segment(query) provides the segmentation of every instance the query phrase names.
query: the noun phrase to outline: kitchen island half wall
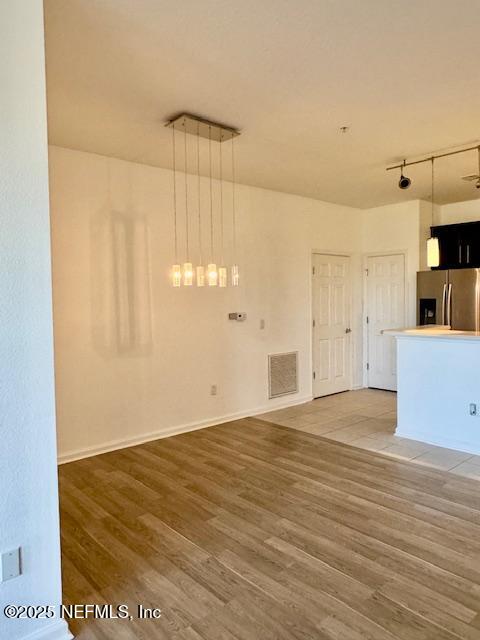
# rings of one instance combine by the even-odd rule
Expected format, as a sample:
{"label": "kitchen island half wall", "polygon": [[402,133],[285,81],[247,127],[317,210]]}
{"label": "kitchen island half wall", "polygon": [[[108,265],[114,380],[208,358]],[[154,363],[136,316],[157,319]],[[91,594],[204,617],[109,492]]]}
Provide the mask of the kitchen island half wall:
{"label": "kitchen island half wall", "polygon": [[397,407],[398,417],[396,435],[480,455],[480,333],[425,328],[384,331],[397,339],[397,368],[398,384]]}

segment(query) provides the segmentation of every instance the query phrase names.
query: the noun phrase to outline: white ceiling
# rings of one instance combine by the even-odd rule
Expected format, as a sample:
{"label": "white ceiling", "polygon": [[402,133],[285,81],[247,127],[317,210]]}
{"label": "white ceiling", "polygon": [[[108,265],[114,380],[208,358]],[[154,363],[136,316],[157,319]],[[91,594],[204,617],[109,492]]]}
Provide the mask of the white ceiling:
{"label": "white ceiling", "polygon": [[[239,182],[363,208],[429,196],[429,165],[411,167],[412,187],[403,193],[396,186],[398,175],[384,172],[388,163],[480,140],[479,24],[477,0],[240,0],[45,0],[49,130],[50,143],[164,167],[171,167],[171,136],[162,124],[171,116],[183,110],[239,127],[244,133],[236,140]],[[438,202],[466,200],[480,196],[474,186],[460,181],[460,176],[476,172],[476,156],[473,152],[437,162]],[[341,125],[352,127],[347,135],[338,132]]]}

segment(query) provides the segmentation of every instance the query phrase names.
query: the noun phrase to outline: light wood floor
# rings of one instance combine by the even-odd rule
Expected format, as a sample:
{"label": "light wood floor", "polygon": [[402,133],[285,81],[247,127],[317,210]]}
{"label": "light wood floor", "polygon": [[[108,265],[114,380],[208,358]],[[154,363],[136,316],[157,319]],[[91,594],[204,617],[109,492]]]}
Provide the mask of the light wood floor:
{"label": "light wood floor", "polygon": [[160,621],[77,621],[70,626],[80,639],[264,640],[274,639],[389,640],[480,640],[480,482],[387,457],[317,436],[250,418],[60,466],[61,516],[64,598],[66,603],[138,603],[163,609]]}

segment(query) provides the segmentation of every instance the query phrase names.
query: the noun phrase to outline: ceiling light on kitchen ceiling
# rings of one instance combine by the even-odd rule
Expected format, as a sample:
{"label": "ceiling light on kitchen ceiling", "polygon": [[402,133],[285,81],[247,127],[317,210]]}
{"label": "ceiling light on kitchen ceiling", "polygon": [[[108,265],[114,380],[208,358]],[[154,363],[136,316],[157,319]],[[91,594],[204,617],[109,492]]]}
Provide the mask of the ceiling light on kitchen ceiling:
{"label": "ceiling light on kitchen ceiling", "polygon": [[[237,249],[235,193],[235,168],[234,139],[240,133],[235,129],[188,114],[182,114],[167,123],[172,129],[173,173],[174,252],[175,258],[172,268],[172,283],[174,287],[192,286],[195,275],[197,287],[203,287],[206,283],[211,287],[226,287],[228,283],[228,271],[224,261],[224,177],[222,143],[231,141],[231,179],[232,251],[231,282],[232,286],[239,286],[239,270],[236,253]],[[201,194],[200,152],[200,138],[208,138],[209,169],[208,173],[210,220],[210,254],[205,276],[205,268],[203,263]],[[188,172],[188,138],[191,134],[196,138],[196,179],[198,226],[198,251],[199,263],[195,269],[190,257],[190,246],[191,242],[190,225],[189,179]],[[177,187],[177,158],[176,129],[183,130],[184,161],[183,166],[184,171],[185,229],[185,260],[182,268],[179,261],[178,250],[178,201],[179,191]],[[219,185],[219,209],[220,231],[219,235],[220,265],[218,269],[215,257],[214,212],[212,154],[212,143],[218,143]]]}
{"label": "ceiling light on kitchen ceiling", "polygon": [[[434,161],[437,159],[470,151],[477,150],[478,156],[478,173],[461,178],[468,181],[476,181],[475,187],[480,190],[480,145],[469,147],[465,149],[458,149],[438,154],[432,154],[430,157],[408,162],[405,159],[402,164],[395,165],[385,168],[389,171],[401,168],[401,176],[398,184],[399,188],[404,189],[408,188],[411,184],[411,180],[402,174],[406,166],[421,164],[430,161],[432,170],[431,173],[431,206],[432,226],[434,226],[434,215],[435,211],[434,198]],[[430,237],[427,241],[427,263],[429,267],[438,267],[440,262],[438,238]]]}
{"label": "ceiling light on kitchen ceiling", "polygon": [[[439,242],[437,237],[431,236],[427,241],[427,267],[438,267],[440,263],[439,248]],[[432,226],[434,226],[434,206],[435,208],[434,199],[434,156],[431,159],[431,218]]]}
{"label": "ceiling light on kitchen ceiling", "polygon": [[411,184],[411,179],[405,176],[404,175],[403,173],[406,161],[407,160],[403,160],[403,165],[401,169],[401,175],[398,184],[399,188],[403,190],[409,188]]}

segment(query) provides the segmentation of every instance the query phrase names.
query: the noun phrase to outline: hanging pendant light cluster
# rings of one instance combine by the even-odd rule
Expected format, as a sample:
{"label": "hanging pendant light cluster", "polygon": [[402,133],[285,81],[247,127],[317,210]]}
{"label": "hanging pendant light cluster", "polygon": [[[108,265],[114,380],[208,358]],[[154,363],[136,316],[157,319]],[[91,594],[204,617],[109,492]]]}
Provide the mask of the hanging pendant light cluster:
{"label": "hanging pendant light cluster", "polygon": [[[239,269],[236,259],[236,242],[235,164],[234,139],[240,134],[237,130],[187,114],[183,114],[167,123],[172,129],[173,176],[174,245],[175,259],[172,268],[172,283],[173,287],[194,286],[227,287],[229,282],[228,271],[225,260],[224,227],[224,199],[223,144],[229,142],[231,157],[231,176],[232,260],[230,271],[230,285],[239,286]],[[190,248],[190,226],[188,164],[188,136],[196,137],[196,178],[198,230],[198,255],[199,261],[195,268],[191,259]],[[210,241],[207,266],[204,265],[204,254],[202,242],[202,209],[201,186],[200,138],[206,138],[208,142],[208,174]],[[183,165],[185,205],[185,260],[182,267],[179,260],[178,241],[178,222],[177,155],[176,136],[183,135],[184,159]],[[220,247],[215,247],[213,191],[213,147],[216,143],[218,147],[218,159],[220,191],[219,201],[220,239]],[[219,263],[217,268],[217,258]]]}

